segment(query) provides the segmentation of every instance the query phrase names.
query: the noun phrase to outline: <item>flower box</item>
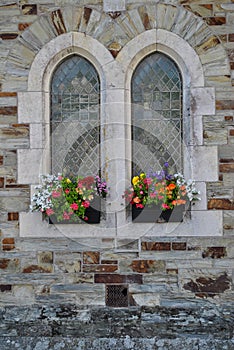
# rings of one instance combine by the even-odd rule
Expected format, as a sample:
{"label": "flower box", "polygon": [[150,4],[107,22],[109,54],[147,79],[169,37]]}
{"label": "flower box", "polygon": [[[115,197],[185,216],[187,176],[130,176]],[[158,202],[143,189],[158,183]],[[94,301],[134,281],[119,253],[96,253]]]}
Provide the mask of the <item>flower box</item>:
{"label": "flower box", "polygon": [[176,206],[172,209],[168,209],[164,211],[161,212],[160,219],[162,219],[162,221],[169,222],[182,222],[184,217],[185,211],[185,205],[178,205],[180,206]]}
{"label": "flower box", "polygon": [[181,205],[177,206],[172,209],[168,209],[164,211],[162,211],[159,205],[155,205],[150,207],[146,206],[143,208],[138,208],[134,204],[132,207],[132,219],[134,223],[154,223],[159,222],[157,223],[170,222],[182,222],[185,210],[185,205]]}
{"label": "flower box", "polygon": [[185,206],[189,206],[189,202],[201,199],[197,196],[199,193],[195,187],[195,182],[191,180],[186,181],[183,175],[179,173],[171,174],[168,171],[168,165],[167,161],[164,165],[164,169],[154,172],[152,170],[148,173],[143,172],[137,175],[132,178],[132,185],[124,193],[122,197],[125,198],[125,203],[132,205],[132,218],[133,222],[157,222],[161,223],[166,222],[182,222],[185,210]]}
{"label": "flower box", "polygon": [[40,211],[46,220],[53,224],[71,224],[82,223],[95,224],[100,222],[101,198],[105,199],[107,193],[106,182],[101,180],[99,176],[75,177],[68,178],[58,174],[59,175],[41,175],[41,182],[43,183],[35,187],[37,191],[33,194],[32,201],[30,208],[31,211]]}
{"label": "flower box", "polygon": [[90,203],[90,207],[86,208],[85,214],[85,218],[84,219],[80,217],[73,215],[71,219],[70,220],[66,220],[58,221],[55,215],[51,215],[49,218],[49,224],[78,224],[83,223],[92,224],[96,224],[100,223],[101,209],[101,200],[99,197],[95,197]]}
{"label": "flower box", "polygon": [[161,209],[159,205],[154,205],[151,207],[146,206],[143,208],[136,207],[136,205],[133,205],[132,208],[132,219],[134,223],[148,223],[157,222],[161,214]]}

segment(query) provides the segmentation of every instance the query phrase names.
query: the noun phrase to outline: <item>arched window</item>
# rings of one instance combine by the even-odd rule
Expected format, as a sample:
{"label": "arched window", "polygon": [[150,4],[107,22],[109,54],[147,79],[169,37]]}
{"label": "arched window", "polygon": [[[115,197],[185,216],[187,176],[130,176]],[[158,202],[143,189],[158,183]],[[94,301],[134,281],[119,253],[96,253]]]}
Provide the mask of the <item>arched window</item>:
{"label": "arched window", "polygon": [[131,90],[132,96],[132,171],[134,175],[143,171],[158,170],[162,169],[165,162],[169,162],[170,169],[174,172],[183,172],[183,136],[182,113],[182,79],[178,67],[167,55],[157,52],[148,56],[141,61],[133,74]]}
{"label": "arched window", "polygon": [[100,91],[100,84],[98,74],[93,65],[86,59],[77,55],[75,55],[63,61],[54,72],[51,84],[51,117],[50,121],[51,143],[51,167],[52,173],[62,173],[68,175],[93,175],[97,174],[100,168],[100,113],[99,109]]}

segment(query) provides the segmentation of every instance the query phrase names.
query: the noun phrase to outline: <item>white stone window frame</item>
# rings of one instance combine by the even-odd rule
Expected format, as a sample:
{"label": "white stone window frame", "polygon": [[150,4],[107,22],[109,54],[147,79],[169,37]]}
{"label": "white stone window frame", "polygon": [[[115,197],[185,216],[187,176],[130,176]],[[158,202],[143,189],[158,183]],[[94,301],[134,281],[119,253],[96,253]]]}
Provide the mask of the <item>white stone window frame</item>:
{"label": "white stone window frame", "polygon": [[[177,35],[162,29],[153,29],[140,34],[129,42],[119,53],[115,60],[108,50],[96,40],[82,33],[73,32],[59,36],[47,44],[40,50],[30,68],[27,91],[18,93],[18,113],[19,123],[30,123],[30,149],[18,150],[18,182],[22,184],[30,184],[32,192],[37,183],[40,173],[50,173],[49,127],[50,113],[50,81],[53,71],[63,59],[74,54],[78,54],[89,60],[94,66],[99,74],[101,86],[101,104],[100,115],[102,132],[101,137],[101,164],[108,181],[110,192],[107,201],[107,219],[99,225],[49,225],[41,219],[41,213],[20,213],[20,237],[52,237],[56,236],[77,237],[126,237],[135,239],[143,235],[166,236],[222,236],[222,211],[207,211],[206,182],[218,181],[218,153],[217,146],[204,146],[202,132],[202,115],[215,115],[215,93],[214,88],[206,87],[201,63],[198,56],[194,50],[187,42]],[[177,65],[182,75],[183,85],[183,104],[185,131],[185,177],[194,179],[201,193],[202,200],[192,207],[191,218],[181,223],[153,224],[133,224],[131,220],[127,220],[125,207],[122,197],[126,184],[131,178],[131,80],[133,72],[142,59],[155,51],[159,51],[168,55]]]}

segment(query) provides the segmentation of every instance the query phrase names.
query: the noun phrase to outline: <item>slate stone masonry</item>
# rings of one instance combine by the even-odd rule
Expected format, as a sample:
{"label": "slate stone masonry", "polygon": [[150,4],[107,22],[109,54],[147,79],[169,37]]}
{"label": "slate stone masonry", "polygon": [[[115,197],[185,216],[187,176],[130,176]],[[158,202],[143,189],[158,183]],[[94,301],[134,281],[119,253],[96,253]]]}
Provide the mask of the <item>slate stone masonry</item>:
{"label": "slate stone masonry", "polygon": [[[116,1],[112,8],[111,1],[92,0],[0,1],[0,341],[2,350],[27,349],[78,349],[122,349],[173,350],[178,348],[188,350],[232,350],[234,346],[234,293],[233,289],[234,229],[234,102],[234,0],[196,1],[175,0],[167,1]],[[215,113],[207,114],[205,102],[202,106],[193,105],[192,109],[199,109],[202,120],[202,130],[196,130],[199,142],[211,152],[213,146],[218,148],[218,161],[217,180],[206,181],[205,187],[208,211],[221,212],[223,220],[222,236],[206,236],[194,226],[195,236],[156,236],[120,237],[114,235],[77,238],[45,236],[25,237],[19,235],[19,223],[20,213],[28,211],[31,183],[18,182],[20,152],[30,149],[32,142],[35,148],[41,147],[38,137],[40,130],[38,120],[32,121],[29,107],[24,114],[18,104],[20,94],[27,90],[29,70],[38,52],[54,39],[65,33],[78,32],[96,39],[109,50],[114,60],[118,60],[120,52],[129,41],[140,33],[156,28],[163,28],[185,39],[198,55],[203,68],[207,88],[215,90]],[[108,297],[108,291],[123,293],[127,307],[110,307]],[[33,171],[33,164],[27,164],[27,157],[24,165],[29,173]],[[200,169],[208,174],[213,164],[206,164],[206,169]]]}

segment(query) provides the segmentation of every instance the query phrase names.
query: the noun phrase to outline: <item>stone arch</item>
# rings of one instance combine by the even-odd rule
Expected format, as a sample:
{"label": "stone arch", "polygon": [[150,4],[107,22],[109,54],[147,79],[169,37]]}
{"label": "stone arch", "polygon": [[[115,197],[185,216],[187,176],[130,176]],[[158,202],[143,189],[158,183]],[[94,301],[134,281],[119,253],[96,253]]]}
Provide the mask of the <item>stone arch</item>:
{"label": "stone arch", "polygon": [[[117,57],[120,51],[134,38],[140,34],[155,29],[161,29],[179,36],[185,40],[194,50],[197,54],[202,64],[204,72],[205,78],[209,78],[213,73],[217,66],[217,75],[221,75],[230,76],[230,66],[227,54],[219,39],[202,19],[183,7],[162,3],[158,3],[135,7],[122,12],[115,17],[110,14],[102,12],[99,8],[79,6],[73,6],[72,9],[65,6],[38,17],[19,37],[17,42],[9,53],[6,62],[6,86],[8,79],[14,79],[16,87],[18,79],[25,82],[25,90],[27,87],[27,83],[30,66],[41,49],[56,38],[74,32],[82,33],[96,40],[96,45],[100,44],[110,51],[114,57]],[[212,77],[209,81],[210,86],[212,83]]]}
{"label": "stone arch", "polygon": [[[19,150],[18,154],[19,162],[19,168],[18,175],[19,181],[26,183],[37,183],[38,179],[38,174],[44,172],[48,172],[50,168],[49,163],[50,154],[49,139],[49,126],[50,104],[50,81],[53,71],[62,60],[74,54],[78,54],[89,60],[94,66],[99,74],[102,92],[101,97],[103,103],[105,99],[104,92],[106,89],[105,73],[103,68],[114,60],[111,54],[99,43],[93,38],[86,36],[82,33],[67,33],[59,36],[52,40],[41,49],[36,56],[31,66],[28,76],[27,90],[23,92],[18,92],[18,117],[20,122],[26,123],[30,123],[31,136],[30,139],[30,150]],[[37,160],[32,174],[27,173],[23,165],[23,159],[27,155],[34,164],[33,159]],[[103,111],[101,109],[101,123],[105,123]],[[35,134],[36,136],[37,141],[35,141]]]}

